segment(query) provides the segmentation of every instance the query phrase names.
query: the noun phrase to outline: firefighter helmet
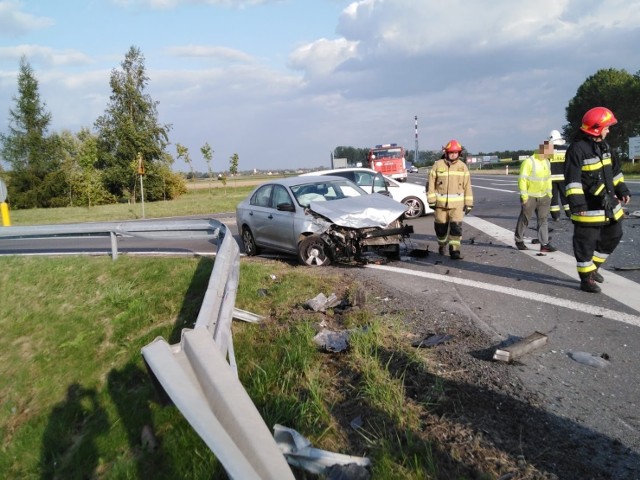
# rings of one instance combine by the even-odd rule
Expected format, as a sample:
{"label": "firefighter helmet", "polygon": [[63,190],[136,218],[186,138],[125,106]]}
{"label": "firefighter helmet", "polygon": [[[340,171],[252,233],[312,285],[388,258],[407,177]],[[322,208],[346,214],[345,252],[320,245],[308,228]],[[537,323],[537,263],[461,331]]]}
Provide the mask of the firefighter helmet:
{"label": "firefighter helmet", "polygon": [[558,130],[552,130],[549,135],[549,141],[554,145],[563,145],[566,143],[562,136]]}
{"label": "firefighter helmet", "polygon": [[454,139],[451,139],[443,148],[446,154],[447,153],[458,152],[458,153],[462,151],[462,147],[458,141]]}
{"label": "firefighter helmet", "polygon": [[603,129],[616,124],[617,120],[612,112],[608,108],[602,107],[594,107],[586,112],[583,117],[580,129],[581,130],[589,135],[597,137],[601,135]]}

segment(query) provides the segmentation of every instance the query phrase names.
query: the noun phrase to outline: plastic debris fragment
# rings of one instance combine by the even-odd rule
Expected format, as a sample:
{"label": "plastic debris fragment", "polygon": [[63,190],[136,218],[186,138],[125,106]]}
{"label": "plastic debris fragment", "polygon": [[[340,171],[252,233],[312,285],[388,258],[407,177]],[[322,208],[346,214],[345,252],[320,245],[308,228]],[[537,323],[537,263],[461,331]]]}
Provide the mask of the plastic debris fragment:
{"label": "plastic debris fragment", "polygon": [[600,356],[591,354],[592,353],[579,351],[577,352],[568,352],[568,356],[577,362],[583,364],[599,368],[604,368],[608,366],[610,362],[608,360],[608,355],[604,354]]}
{"label": "plastic debris fragment", "polygon": [[313,340],[322,350],[329,352],[342,352],[348,348],[348,340],[350,332],[346,331],[339,332],[326,329],[324,329],[314,336]]}
{"label": "plastic debris fragment", "polygon": [[346,469],[337,469],[341,476],[331,476],[332,479],[364,479],[369,477],[360,476],[364,473],[362,469],[371,465],[370,458],[353,456],[331,452],[324,450],[313,448],[310,441],[305,437],[295,430],[278,424],[274,425],[274,439],[290,465],[300,467],[312,473],[326,475],[330,473],[330,468],[336,465],[343,466],[355,466],[348,469],[358,473],[356,476],[342,476]]}
{"label": "plastic debris fragment", "polygon": [[428,334],[425,338],[412,342],[412,347],[423,348],[430,348],[447,342],[453,338],[453,336],[448,334]]}

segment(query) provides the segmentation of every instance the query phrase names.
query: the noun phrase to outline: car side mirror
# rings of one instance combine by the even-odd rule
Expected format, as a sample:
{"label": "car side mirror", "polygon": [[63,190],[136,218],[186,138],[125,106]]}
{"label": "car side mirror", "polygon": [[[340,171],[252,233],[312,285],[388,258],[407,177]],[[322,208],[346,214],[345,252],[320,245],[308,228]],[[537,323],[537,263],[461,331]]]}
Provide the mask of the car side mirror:
{"label": "car side mirror", "polygon": [[295,212],[295,206],[291,203],[281,203],[276,205],[278,206],[276,207],[278,211],[284,211]]}

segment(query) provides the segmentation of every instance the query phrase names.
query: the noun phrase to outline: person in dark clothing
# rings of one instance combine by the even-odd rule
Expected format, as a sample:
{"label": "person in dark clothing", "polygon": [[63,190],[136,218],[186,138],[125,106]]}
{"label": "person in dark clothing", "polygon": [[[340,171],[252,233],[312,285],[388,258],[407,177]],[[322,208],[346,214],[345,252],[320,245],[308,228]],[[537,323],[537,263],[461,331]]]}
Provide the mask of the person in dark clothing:
{"label": "person in dark clothing", "polygon": [[565,191],[564,168],[564,164],[567,147],[566,142],[558,130],[552,130],[549,136],[549,140],[554,148],[553,154],[551,155],[550,160],[552,187],[552,194],[550,208],[550,213],[553,220],[558,221],[563,210],[567,217],[570,217],[569,205],[566,199]]}
{"label": "person in dark clothing", "polygon": [[605,140],[611,126],[616,124],[617,120],[612,112],[604,107],[594,107],[584,114],[580,130],[575,140],[569,147],[566,154],[564,172],[567,199],[569,203],[574,230],[573,237],[573,249],[576,260],[581,290],[597,294],[601,290],[597,283],[601,283],[605,280],[598,270],[618,245],[623,235],[622,224],[624,213],[622,206],[630,201],[630,193],[624,181],[619,162],[612,156],[608,145]]}

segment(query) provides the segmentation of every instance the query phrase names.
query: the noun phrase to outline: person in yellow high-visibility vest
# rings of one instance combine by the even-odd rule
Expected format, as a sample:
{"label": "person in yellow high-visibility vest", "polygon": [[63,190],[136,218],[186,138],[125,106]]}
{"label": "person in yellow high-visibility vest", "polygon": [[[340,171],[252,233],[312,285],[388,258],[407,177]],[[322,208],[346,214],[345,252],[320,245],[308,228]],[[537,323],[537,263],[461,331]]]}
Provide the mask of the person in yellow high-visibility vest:
{"label": "person in yellow high-visibility vest", "polygon": [[427,200],[430,207],[434,209],[434,228],[438,243],[440,255],[444,255],[448,243],[450,258],[455,260],[462,259],[460,250],[462,231],[462,222],[464,215],[469,213],[473,207],[473,197],[469,171],[465,162],[460,160],[460,154],[463,149],[460,143],[456,140],[450,140],[444,148],[443,158],[435,162],[429,173],[427,188]]}
{"label": "person in yellow high-visibility vest", "polygon": [[558,250],[549,243],[548,220],[550,209],[552,193],[551,171],[549,159],[553,153],[553,144],[547,139],[539,147],[538,152],[527,158],[521,163],[518,182],[521,206],[521,211],[517,221],[514,235],[516,247],[520,250],[528,250],[524,242],[524,233],[534,212],[537,218],[537,233],[541,252],[552,252]]}

